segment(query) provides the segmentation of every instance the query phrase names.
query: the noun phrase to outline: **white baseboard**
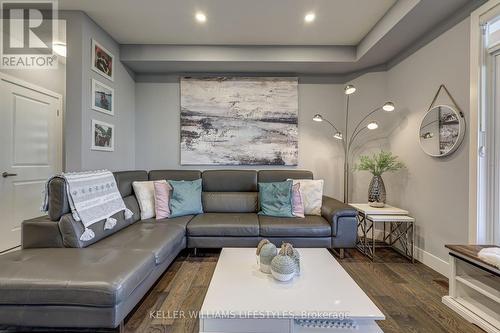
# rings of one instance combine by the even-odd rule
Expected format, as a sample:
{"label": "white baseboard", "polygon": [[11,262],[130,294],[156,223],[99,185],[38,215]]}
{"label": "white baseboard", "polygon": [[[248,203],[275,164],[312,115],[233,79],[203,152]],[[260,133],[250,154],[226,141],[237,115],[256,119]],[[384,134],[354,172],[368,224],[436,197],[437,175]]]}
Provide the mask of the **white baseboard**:
{"label": "white baseboard", "polygon": [[[443,275],[447,278],[449,278],[449,274],[450,270],[448,262],[416,246],[415,247],[415,259],[439,273]],[[383,230],[375,229],[374,235],[375,234],[375,239],[382,240]]]}
{"label": "white baseboard", "polygon": [[437,272],[443,275],[448,279],[450,275],[450,266],[448,262],[432,254],[421,249],[422,248],[415,247],[416,259]]}

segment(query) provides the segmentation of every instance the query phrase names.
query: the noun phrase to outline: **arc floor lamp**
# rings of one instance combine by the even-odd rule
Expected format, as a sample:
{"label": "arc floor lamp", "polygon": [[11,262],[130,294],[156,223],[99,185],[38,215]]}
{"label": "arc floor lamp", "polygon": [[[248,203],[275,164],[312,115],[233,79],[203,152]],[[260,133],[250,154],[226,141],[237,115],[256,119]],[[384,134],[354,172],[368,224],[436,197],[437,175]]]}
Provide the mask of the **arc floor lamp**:
{"label": "arc floor lamp", "polygon": [[348,133],[349,118],[350,106],[349,102],[350,96],[356,92],[356,88],[352,85],[347,85],[344,90],[346,97],[345,127],[343,132],[338,129],[332,122],[325,118],[320,114],[316,114],[313,118],[314,121],[320,122],[324,121],[330,125],[335,131],[333,136],[334,138],[342,141],[342,143],[344,154],[344,203],[348,203],[349,195],[348,197],[349,183],[349,158],[352,145],[359,135],[366,130],[376,130],[379,126],[376,120],[370,120],[369,118],[378,111],[382,110],[388,112],[392,112],[396,109],[392,102],[387,102],[368,113],[356,125],[352,133]]}

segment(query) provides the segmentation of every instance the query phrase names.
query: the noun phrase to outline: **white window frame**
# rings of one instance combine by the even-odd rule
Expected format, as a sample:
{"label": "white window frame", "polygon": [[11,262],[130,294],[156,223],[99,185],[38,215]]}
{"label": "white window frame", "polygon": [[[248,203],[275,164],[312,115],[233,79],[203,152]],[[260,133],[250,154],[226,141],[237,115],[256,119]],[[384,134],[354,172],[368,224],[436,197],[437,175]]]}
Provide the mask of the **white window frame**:
{"label": "white window frame", "polygon": [[[495,56],[500,54],[500,47],[496,46],[488,49],[487,33],[488,23],[500,16],[500,0],[490,0],[471,14],[471,31],[470,78],[471,82],[470,111],[471,116],[470,120],[469,185],[469,242],[475,244],[484,244],[496,242],[500,242],[500,236],[494,237],[500,230],[498,222],[500,217],[500,180],[498,176],[500,171],[500,154],[496,153],[496,147],[500,147],[500,135],[494,136],[494,129],[500,129],[500,117],[495,117],[494,111],[496,106],[492,91],[497,90],[494,71],[496,63]],[[497,101],[500,101],[500,96],[497,96]]]}

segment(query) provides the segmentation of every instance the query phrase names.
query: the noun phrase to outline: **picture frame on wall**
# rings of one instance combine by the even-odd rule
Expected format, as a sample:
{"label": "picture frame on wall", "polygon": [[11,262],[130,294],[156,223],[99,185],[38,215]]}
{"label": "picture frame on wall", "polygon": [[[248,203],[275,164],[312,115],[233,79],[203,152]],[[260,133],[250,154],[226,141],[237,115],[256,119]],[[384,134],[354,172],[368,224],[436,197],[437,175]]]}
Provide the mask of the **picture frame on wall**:
{"label": "picture frame on wall", "polygon": [[96,72],[105,77],[111,81],[114,81],[114,55],[95,40],[93,39],[91,40],[92,48],[92,69]]}
{"label": "picture frame on wall", "polygon": [[114,125],[104,122],[98,120],[92,119],[92,131],[91,135],[92,137],[92,141],[91,150],[104,151],[114,151],[115,132]]}
{"label": "picture frame on wall", "polygon": [[92,102],[91,100],[92,109],[112,116],[114,115],[114,89],[108,86],[97,80],[92,79],[92,91],[91,96]]}
{"label": "picture frame on wall", "polygon": [[181,77],[180,82],[180,151],[181,165],[271,165],[296,166],[298,162],[298,77],[251,77],[201,76],[199,77]]}

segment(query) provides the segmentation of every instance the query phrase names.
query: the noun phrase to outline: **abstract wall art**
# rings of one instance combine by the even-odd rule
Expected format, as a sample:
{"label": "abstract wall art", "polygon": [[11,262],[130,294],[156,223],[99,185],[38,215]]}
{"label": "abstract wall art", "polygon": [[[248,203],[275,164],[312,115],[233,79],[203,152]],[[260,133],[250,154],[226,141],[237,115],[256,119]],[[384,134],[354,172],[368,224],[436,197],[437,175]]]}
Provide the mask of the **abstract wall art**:
{"label": "abstract wall art", "polygon": [[290,166],[297,165],[298,159],[298,79],[285,77],[183,77],[181,81],[181,139],[181,165],[286,165]]}

